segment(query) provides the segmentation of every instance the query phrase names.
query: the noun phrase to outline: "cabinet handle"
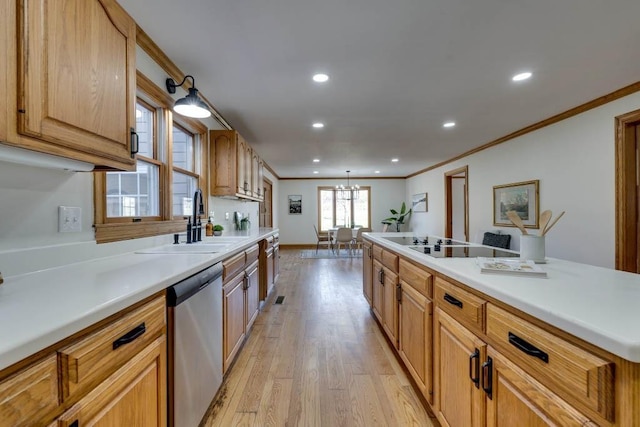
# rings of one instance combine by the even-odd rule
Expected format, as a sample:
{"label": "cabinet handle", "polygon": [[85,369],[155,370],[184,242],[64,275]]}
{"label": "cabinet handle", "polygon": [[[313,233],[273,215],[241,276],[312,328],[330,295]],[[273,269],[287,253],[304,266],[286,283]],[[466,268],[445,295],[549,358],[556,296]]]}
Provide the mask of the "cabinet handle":
{"label": "cabinet handle", "polygon": [[480,376],[479,358],[480,354],[479,350],[476,348],[473,354],[470,355],[469,360],[469,376],[473,383],[475,384],[476,388],[479,388]]}
{"label": "cabinet handle", "polygon": [[538,358],[547,364],[549,361],[549,357],[547,353],[539,349],[533,345],[521,338],[511,332],[508,333],[509,342],[521,351],[528,355]]}
{"label": "cabinet handle", "polygon": [[382,269],[380,269],[379,274],[379,281],[384,287],[384,270]]}
{"label": "cabinet handle", "polygon": [[447,293],[445,293],[444,297],[443,297],[445,301],[460,308],[463,308],[463,302],[462,302],[454,297]]}
{"label": "cabinet handle", "polygon": [[112,344],[113,350],[114,350],[121,346],[129,343],[133,341],[146,332],[146,327],[144,322],[139,325],[116,340]]}
{"label": "cabinet handle", "polygon": [[492,358],[488,357],[486,362],[482,364],[483,376],[483,382],[482,387],[489,399],[492,399]]}
{"label": "cabinet handle", "polygon": [[131,140],[130,142],[131,158],[134,158],[137,153],[138,153],[139,149],[139,137],[135,130],[135,128],[130,128],[130,136]]}
{"label": "cabinet handle", "polygon": [[401,303],[402,299],[402,289],[400,284],[396,285],[396,298],[399,303]]}

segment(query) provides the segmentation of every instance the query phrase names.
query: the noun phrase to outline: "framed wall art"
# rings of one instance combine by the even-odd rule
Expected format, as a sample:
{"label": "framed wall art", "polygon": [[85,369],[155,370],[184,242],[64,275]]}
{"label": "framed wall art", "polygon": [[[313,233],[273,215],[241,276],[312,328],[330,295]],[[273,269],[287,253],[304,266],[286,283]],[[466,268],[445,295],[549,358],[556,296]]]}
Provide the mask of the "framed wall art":
{"label": "framed wall art", "polygon": [[414,194],[412,197],[412,211],[415,212],[427,212],[428,208],[427,200],[427,193],[417,193],[419,194]]}
{"label": "framed wall art", "polygon": [[288,195],[289,214],[302,214],[302,196],[300,195]]}
{"label": "framed wall art", "polygon": [[522,220],[525,227],[530,228],[538,228],[539,206],[539,180],[532,180],[523,182],[494,186],[493,189],[493,224],[496,226],[515,226],[509,219],[506,214],[509,211],[515,211]]}

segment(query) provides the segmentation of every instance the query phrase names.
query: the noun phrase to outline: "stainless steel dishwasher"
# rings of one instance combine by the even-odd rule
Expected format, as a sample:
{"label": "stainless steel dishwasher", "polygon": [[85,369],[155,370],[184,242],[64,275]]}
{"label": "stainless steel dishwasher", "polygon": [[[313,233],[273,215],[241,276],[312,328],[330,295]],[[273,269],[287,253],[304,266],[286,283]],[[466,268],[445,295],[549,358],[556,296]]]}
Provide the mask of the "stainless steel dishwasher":
{"label": "stainless steel dishwasher", "polygon": [[222,358],[222,329],[223,325],[222,302],[222,264],[218,263],[168,288],[167,293],[167,307],[169,334],[168,353],[168,389],[168,424],[178,427],[197,427],[200,423],[222,382],[223,373]]}

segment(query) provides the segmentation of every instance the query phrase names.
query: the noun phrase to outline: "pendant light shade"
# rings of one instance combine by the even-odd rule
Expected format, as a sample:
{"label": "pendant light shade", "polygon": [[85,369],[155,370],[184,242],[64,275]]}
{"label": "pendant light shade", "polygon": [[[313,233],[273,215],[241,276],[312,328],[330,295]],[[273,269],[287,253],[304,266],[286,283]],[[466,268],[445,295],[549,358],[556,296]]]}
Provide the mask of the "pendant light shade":
{"label": "pendant light shade", "polygon": [[176,101],[173,108],[175,112],[184,116],[195,118],[205,118],[211,116],[211,112],[206,103],[199,98],[198,91],[195,86],[195,81],[192,75],[188,75],[184,77],[183,81],[178,84],[171,78],[167,78],[166,85],[168,92],[172,94],[176,92],[175,88],[183,85],[187,78],[191,78],[192,82],[192,87],[189,88],[187,96]]}

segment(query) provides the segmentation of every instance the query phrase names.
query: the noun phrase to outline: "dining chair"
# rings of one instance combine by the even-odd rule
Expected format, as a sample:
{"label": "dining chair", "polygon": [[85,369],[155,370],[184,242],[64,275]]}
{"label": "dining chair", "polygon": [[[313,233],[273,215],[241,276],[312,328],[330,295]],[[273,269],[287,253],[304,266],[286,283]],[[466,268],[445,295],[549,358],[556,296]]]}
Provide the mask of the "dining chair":
{"label": "dining chair", "polygon": [[319,247],[322,243],[323,245],[327,244],[327,249],[332,249],[333,247],[333,243],[331,237],[329,233],[323,232],[319,232],[315,224],[313,225],[317,239],[316,254],[318,251]]}
{"label": "dining chair", "polygon": [[339,255],[340,247],[344,244],[345,246],[348,245],[349,251],[351,254],[352,248],[353,233],[351,228],[341,227],[337,231],[335,235],[335,246],[337,250],[337,254]]}
{"label": "dining chair", "polygon": [[355,245],[355,249],[361,249],[362,247],[363,242],[362,233],[365,232],[372,232],[371,228],[366,227],[362,227],[357,230],[357,233],[355,237],[353,237],[352,244]]}

